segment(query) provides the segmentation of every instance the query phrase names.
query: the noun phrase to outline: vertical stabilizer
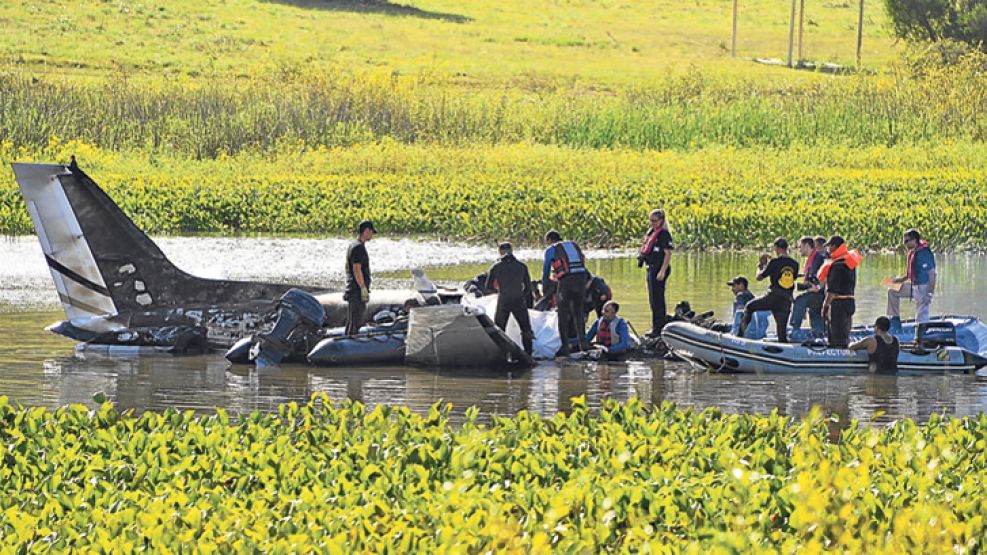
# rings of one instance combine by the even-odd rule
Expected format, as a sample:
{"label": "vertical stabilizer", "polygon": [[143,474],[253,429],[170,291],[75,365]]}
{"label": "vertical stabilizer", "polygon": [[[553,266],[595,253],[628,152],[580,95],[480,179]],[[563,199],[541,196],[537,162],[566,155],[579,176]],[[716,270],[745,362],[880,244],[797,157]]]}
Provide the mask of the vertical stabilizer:
{"label": "vertical stabilizer", "polygon": [[159,309],[206,307],[262,300],[276,301],[291,285],[206,279],[193,276],[177,268],[160,249],[115,203],[89,176],[75,166],[28,164],[13,164],[13,169],[29,210],[66,312],[70,321],[91,316],[146,312]]}
{"label": "vertical stabilizer", "polygon": [[64,310],[70,322],[117,314],[117,309],[62,185],[61,178],[72,174],[67,167],[59,165],[25,164],[13,164],[13,169],[38,237]]}

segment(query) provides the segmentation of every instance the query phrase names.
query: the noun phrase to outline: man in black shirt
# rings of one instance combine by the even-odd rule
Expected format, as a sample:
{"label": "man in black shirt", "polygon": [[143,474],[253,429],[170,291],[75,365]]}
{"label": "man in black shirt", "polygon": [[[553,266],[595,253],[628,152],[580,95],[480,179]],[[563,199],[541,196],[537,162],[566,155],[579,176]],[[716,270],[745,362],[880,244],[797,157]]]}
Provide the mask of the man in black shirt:
{"label": "man in black shirt", "polygon": [[652,328],[646,335],[650,337],[659,337],[667,318],[667,312],[665,294],[666,285],[671,271],[670,263],[672,252],[674,248],[664,209],[654,209],[649,214],[649,226],[638,254],[638,268],[647,264],[647,287],[652,315]]}
{"label": "man in black shirt", "polygon": [[558,325],[562,346],[559,352],[563,356],[568,354],[570,341],[578,342],[581,351],[589,350],[585,340],[585,317],[584,306],[586,283],[589,274],[585,262],[585,257],[578,244],[570,240],[563,240],[559,231],[551,230],[545,234],[546,249],[543,260],[542,283],[544,288],[550,279],[556,282],[556,303],[558,314]]}
{"label": "man in black shirt", "polygon": [[346,329],[346,335],[355,335],[366,320],[366,312],[369,299],[369,290],[371,283],[371,276],[368,253],[365,244],[375,235],[375,229],[371,221],[362,221],[358,226],[358,235],[356,240],[351,243],[347,250],[345,271],[347,278],[344,298],[348,303],[348,315]]}
{"label": "man in black shirt", "polygon": [[799,267],[798,263],[788,255],[788,243],[786,239],[779,237],[774,242],[775,258],[769,260],[768,255],[762,255],[759,261],[756,279],[760,281],[770,277],[770,284],[768,293],[747,303],[740,325],[740,335],[743,336],[754,312],[765,310],[771,311],[775,321],[778,341],[783,343],[787,341],[787,326],[792,306],[795,282]]}
{"label": "man in black shirt", "polygon": [[822,311],[825,318],[828,314],[829,326],[828,342],[831,347],[847,347],[849,343],[850,332],[852,327],[852,319],[855,309],[856,260],[851,257],[852,253],[848,251],[845,241],[841,236],[834,235],[826,244],[831,260],[827,271],[822,272],[826,285],[826,297],[823,304]]}
{"label": "man in black shirt", "polygon": [[499,245],[500,260],[491,266],[486,278],[485,289],[499,291],[494,321],[496,325],[505,331],[510,316],[513,315],[520,329],[524,349],[530,356],[533,352],[533,334],[528,311],[532,304],[532,286],[528,267],[514,256],[512,252],[512,246],[508,241]]}

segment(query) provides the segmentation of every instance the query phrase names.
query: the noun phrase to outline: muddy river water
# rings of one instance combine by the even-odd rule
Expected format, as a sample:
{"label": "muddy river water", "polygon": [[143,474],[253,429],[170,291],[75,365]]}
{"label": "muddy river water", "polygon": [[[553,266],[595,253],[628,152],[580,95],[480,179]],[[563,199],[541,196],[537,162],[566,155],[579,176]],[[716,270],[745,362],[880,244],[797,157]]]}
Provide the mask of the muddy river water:
{"label": "muddy river water", "polygon": [[[649,403],[673,402],[682,407],[717,406],[729,412],[769,412],[775,408],[788,415],[802,415],[816,404],[844,418],[881,422],[907,417],[923,421],[932,413],[965,416],[987,411],[987,377],[964,375],[912,377],[874,376],[727,375],[700,373],[685,364],[661,361],[614,363],[549,361],[517,376],[497,371],[439,371],[410,367],[321,368],[292,364],[263,370],[230,365],[219,353],[201,356],[104,356],[77,352],[72,341],[43,331],[47,325],[64,318],[38,243],[34,237],[0,238],[0,394],[22,405],[57,407],[71,402],[93,405],[92,394],[102,391],[121,407],[142,410],[224,408],[233,413],[274,410],[282,402],[307,400],[316,391],[335,399],[355,398],[367,404],[401,404],[423,412],[437,401],[453,403],[455,416],[476,404],[483,414],[509,415],[525,408],[547,416],[568,408],[572,397],[584,394],[592,407],[609,398],[624,400],[634,395]],[[182,269],[201,276],[341,286],[346,241],[338,239],[193,237],[157,239],[164,252]],[[410,284],[409,268],[423,267],[436,282],[458,284],[486,269],[495,256],[494,248],[422,240],[377,238],[368,245],[377,288]],[[738,274],[752,278],[757,253],[686,253],[676,253],[667,294],[670,305],[687,298],[695,309],[727,314],[733,297],[724,282]],[[987,256],[956,254],[938,257],[940,280],[932,312],[987,316]],[[626,252],[590,251],[590,270],[608,280],[622,306],[621,312],[640,332],[648,329],[649,315],[643,272]],[[857,322],[870,322],[884,311],[886,297],[880,278],[902,272],[903,255],[868,255],[859,270]],[[529,261],[534,276],[540,273],[540,250],[520,250],[520,257]],[[751,289],[759,295],[766,286],[755,282]],[[905,317],[915,307],[904,302]]]}

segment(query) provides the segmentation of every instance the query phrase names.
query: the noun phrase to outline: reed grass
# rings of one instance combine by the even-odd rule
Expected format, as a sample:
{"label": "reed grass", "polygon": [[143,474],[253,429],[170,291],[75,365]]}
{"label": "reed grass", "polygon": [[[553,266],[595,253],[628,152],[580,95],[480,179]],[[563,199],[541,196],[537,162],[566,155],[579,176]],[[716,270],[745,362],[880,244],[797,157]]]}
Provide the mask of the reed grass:
{"label": "reed grass", "polygon": [[970,55],[964,65],[919,76],[862,76],[840,78],[822,83],[760,83],[742,80],[718,81],[696,72],[651,88],[623,88],[604,91],[571,90],[561,87],[535,94],[484,91],[471,94],[437,83],[396,77],[390,74],[339,72],[278,80],[261,77],[232,88],[223,83],[129,79],[89,82],[58,82],[26,77],[15,72],[0,73],[0,140],[29,147],[45,146],[52,137],[68,137],[115,151],[139,149],[202,160],[254,150],[271,151],[281,142],[298,142],[310,148],[344,146],[390,139],[409,144],[473,145],[524,142],[587,148],[617,148],[690,150],[713,146],[786,148],[798,145],[886,146],[953,141],[983,141],[987,136],[987,74],[983,73],[984,56]]}

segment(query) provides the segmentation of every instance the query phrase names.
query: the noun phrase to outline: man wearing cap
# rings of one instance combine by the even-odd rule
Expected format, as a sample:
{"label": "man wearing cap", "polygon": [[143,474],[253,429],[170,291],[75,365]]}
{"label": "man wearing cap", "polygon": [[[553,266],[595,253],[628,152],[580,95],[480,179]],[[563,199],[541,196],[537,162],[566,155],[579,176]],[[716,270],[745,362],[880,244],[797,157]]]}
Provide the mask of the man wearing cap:
{"label": "man wearing cap", "polygon": [[358,225],[357,232],[357,238],[349,245],[346,256],[346,285],[344,297],[348,304],[348,314],[346,328],[346,335],[353,335],[357,333],[365,321],[371,281],[369,258],[365,243],[371,240],[376,231],[371,221],[365,220]]}
{"label": "man wearing cap", "polygon": [[[735,296],[733,307],[734,316],[730,334],[740,336],[740,324],[746,304],[754,299],[754,295],[748,290],[749,283],[746,277],[738,276],[727,282]],[[767,311],[760,311],[753,314],[752,325],[748,326],[743,337],[750,339],[763,339],[766,335],[768,324],[768,315],[771,313]]]}
{"label": "man wearing cap", "polygon": [[828,342],[830,346],[844,348],[848,346],[852,324],[852,318],[855,311],[855,301],[856,267],[862,258],[857,251],[849,251],[845,241],[840,235],[833,235],[826,244],[830,258],[819,271],[819,280],[825,284],[826,294],[822,309],[823,316],[829,321]]}
{"label": "man wearing cap", "polygon": [[775,321],[778,342],[787,343],[787,327],[792,305],[795,282],[799,267],[798,262],[788,255],[788,243],[785,238],[779,237],[773,242],[776,257],[770,260],[768,255],[762,255],[759,261],[756,278],[759,282],[770,277],[770,284],[768,293],[747,303],[740,325],[740,334],[744,335],[755,312],[765,310],[771,311]]}
{"label": "man wearing cap", "polygon": [[487,274],[485,288],[499,293],[494,321],[499,328],[506,331],[508,320],[512,314],[519,326],[524,350],[529,355],[533,354],[533,333],[528,312],[532,304],[532,286],[528,267],[513,255],[511,242],[504,242],[499,245],[500,260],[491,266]]}
{"label": "man wearing cap", "polygon": [[916,322],[925,322],[929,320],[931,303],[934,293],[936,282],[936,267],[935,258],[926,241],[922,240],[919,231],[915,229],[908,229],[903,236],[903,242],[908,250],[906,269],[906,275],[893,278],[891,282],[902,284],[900,290],[888,289],[887,315],[891,318],[892,330],[900,329],[900,298],[914,298],[916,305]]}

